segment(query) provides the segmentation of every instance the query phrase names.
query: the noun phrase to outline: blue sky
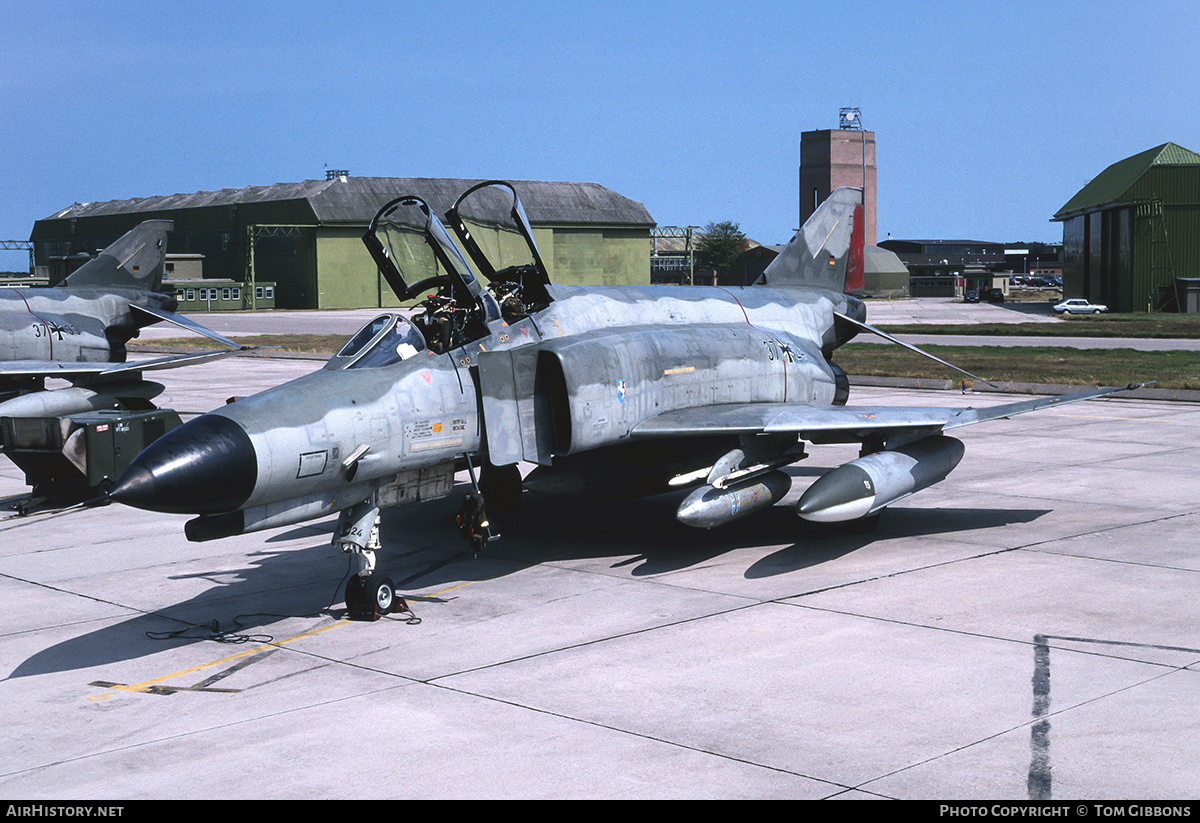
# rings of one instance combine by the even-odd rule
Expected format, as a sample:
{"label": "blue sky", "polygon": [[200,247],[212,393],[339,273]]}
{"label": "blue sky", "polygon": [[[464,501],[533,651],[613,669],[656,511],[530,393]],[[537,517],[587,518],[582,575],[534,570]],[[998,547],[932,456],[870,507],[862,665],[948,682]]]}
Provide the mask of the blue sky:
{"label": "blue sky", "polygon": [[[452,3],[207,2],[191,4],[38,1],[9,7],[0,39],[0,112],[5,197],[0,202],[0,239],[27,239],[34,221],[74,203],[324,178],[326,166],[359,175],[461,177],[595,181],[645,204],[660,226],[732,220],[759,243],[785,243],[796,226],[800,132],[837,126],[839,107],[856,106],[878,141],[878,236],[1059,241],[1062,229],[1048,218],[1107,164],[1168,141],[1199,151],[1200,6],[1194,2],[919,2],[605,2],[555,5],[516,0]],[[0,268],[23,269],[24,254],[0,251]]]}

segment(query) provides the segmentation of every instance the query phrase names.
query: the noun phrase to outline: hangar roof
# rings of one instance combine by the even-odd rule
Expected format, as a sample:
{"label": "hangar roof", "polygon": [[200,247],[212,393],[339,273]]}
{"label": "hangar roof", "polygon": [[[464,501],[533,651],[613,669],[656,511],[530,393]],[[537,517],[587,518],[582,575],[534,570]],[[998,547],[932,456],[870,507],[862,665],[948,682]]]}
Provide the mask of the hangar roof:
{"label": "hangar roof", "polygon": [[[412,194],[424,198],[439,215],[445,213],[462,192],[482,180],[446,178],[348,177],[236,188],[71,205],[45,219],[148,213],[229,205],[303,200],[308,202],[317,223],[368,223],[382,205],[395,197]],[[530,221],[545,224],[606,224],[650,226],[656,224],[645,206],[596,183],[537,181],[510,181],[519,193]]]}
{"label": "hangar roof", "polygon": [[1086,185],[1058,210],[1051,220],[1062,220],[1074,213],[1117,202],[1150,168],[1157,166],[1183,166],[1200,165],[1200,155],[1176,144],[1169,142],[1110,165]]}

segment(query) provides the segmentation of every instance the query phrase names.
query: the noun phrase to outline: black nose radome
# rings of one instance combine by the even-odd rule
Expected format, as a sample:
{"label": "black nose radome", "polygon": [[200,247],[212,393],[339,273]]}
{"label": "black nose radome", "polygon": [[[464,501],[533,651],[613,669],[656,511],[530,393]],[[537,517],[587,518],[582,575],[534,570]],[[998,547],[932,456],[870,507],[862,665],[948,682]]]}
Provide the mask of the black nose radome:
{"label": "black nose radome", "polygon": [[168,433],[151,444],[133,461],[111,489],[111,497],[121,503],[135,507],[168,513],[213,514],[236,510],[244,504],[254,489],[257,473],[257,460],[250,438],[241,426],[223,415],[207,414],[192,420]]}

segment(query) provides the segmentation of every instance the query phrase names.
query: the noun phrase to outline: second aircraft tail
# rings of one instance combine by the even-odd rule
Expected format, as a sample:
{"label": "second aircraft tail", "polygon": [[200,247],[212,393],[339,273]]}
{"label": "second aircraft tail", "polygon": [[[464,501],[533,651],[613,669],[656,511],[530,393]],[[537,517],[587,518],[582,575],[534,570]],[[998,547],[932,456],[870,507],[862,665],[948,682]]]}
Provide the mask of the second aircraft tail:
{"label": "second aircraft tail", "polygon": [[149,220],[139,224],[67,277],[64,284],[69,287],[110,288],[133,288],[151,291],[157,290],[161,283],[166,252],[167,234],[173,227],[173,220]]}

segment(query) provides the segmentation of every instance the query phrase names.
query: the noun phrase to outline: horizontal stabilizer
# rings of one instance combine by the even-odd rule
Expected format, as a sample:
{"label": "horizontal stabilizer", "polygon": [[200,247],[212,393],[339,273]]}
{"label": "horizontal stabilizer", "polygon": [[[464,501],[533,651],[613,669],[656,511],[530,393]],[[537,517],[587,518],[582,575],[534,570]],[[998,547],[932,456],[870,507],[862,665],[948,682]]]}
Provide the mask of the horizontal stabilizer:
{"label": "horizontal stabilizer", "polygon": [[1024,413],[1036,411],[1067,403],[1107,396],[1122,391],[1131,391],[1151,385],[1156,381],[1139,383],[1131,383],[1125,386],[1117,387],[1098,388],[1050,397],[1040,397],[1032,400],[1022,401],[979,409],[964,409],[945,425],[945,430],[971,424],[1010,417]]}
{"label": "horizontal stabilizer", "polygon": [[183,315],[151,306],[131,305],[133,309],[151,316],[155,319],[170,323],[178,327],[201,335],[235,349],[241,349],[241,345]]}
{"label": "horizontal stabilizer", "polygon": [[994,384],[917,347],[901,340],[875,327],[835,311],[834,315],[837,320],[851,325],[858,329],[862,329],[923,356],[975,380],[994,387]]}
{"label": "horizontal stabilizer", "polygon": [[151,220],[143,222],[117,240],[66,278],[65,285],[69,287],[108,288],[133,288],[149,291],[156,291],[161,284],[167,244],[167,234],[173,227],[173,220]]}

